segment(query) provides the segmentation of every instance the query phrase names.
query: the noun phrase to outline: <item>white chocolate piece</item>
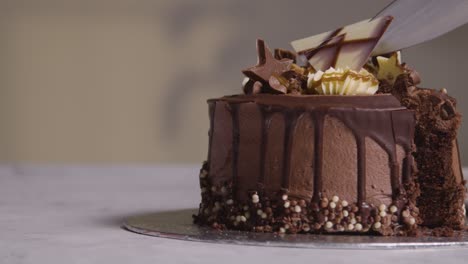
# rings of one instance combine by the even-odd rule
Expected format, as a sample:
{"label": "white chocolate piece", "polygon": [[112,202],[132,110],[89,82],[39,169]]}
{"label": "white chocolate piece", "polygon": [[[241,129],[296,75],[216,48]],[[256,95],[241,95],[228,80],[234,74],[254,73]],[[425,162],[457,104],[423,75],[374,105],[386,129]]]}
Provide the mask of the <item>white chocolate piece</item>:
{"label": "white chocolate piece", "polygon": [[[383,16],[371,20],[367,19],[351,25],[348,25],[340,29],[327,32],[306,38],[294,41],[291,44],[297,53],[307,55],[308,51],[312,51],[312,56],[307,59],[316,70],[325,70],[330,67],[350,67],[351,69],[358,70],[365,64],[374,48],[392,20],[390,16]],[[368,41],[352,42],[355,40],[361,40],[364,39]]]}

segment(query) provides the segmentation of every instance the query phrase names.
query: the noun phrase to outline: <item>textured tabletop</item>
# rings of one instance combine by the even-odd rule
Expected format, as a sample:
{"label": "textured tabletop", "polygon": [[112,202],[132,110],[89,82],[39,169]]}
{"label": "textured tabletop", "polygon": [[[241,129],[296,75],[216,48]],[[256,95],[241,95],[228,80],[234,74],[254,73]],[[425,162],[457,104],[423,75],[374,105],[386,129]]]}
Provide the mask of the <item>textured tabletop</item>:
{"label": "textured tabletop", "polygon": [[165,239],[138,235],[121,229],[120,225],[126,217],[150,212],[197,207],[199,198],[197,165],[187,166],[137,167],[95,167],[7,166],[0,167],[0,224],[2,228],[0,235],[0,263],[140,263],[237,263],[329,263],[345,260],[349,263],[466,263],[468,256],[468,248],[409,250],[323,250],[255,247],[209,244]]}

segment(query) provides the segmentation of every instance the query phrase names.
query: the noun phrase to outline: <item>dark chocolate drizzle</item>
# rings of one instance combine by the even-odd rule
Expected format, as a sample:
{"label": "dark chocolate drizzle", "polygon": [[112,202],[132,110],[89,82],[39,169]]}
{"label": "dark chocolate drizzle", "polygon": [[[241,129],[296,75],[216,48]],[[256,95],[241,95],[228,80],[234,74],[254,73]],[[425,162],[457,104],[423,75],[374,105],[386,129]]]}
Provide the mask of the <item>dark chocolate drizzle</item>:
{"label": "dark chocolate drizzle", "polygon": [[[265,163],[268,141],[268,136],[272,115],[277,112],[282,113],[284,118],[285,126],[283,146],[282,169],[282,188],[289,188],[291,154],[293,143],[293,138],[298,118],[304,114],[309,114],[314,126],[314,145],[313,184],[314,188],[311,202],[319,202],[323,187],[322,171],[323,149],[323,129],[326,116],[334,117],[342,122],[351,130],[355,137],[357,146],[357,178],[357,198],[361,211],[366,211],[366,149],[365,138],[371,138],[388,153],[392,191],[392,199],[395,201],[402,190],[402,186],[400,182],[400,174],[396,152],[396,144],[401,144],[406,153],[402,166],[402,182],[406,184],[410,180],[412,168],[412,135],[413,131],[411,127],[401,128],[396,127],[404,118],[408,119],[408,112],[390,109],[389,111],[371,110],[348,107],[335,107],[331,106],[317,107],[295,107],[276,105],[268,105],[257,102],[259,108],[261,119],[260,170],[258,182],[264,185],[265,175]],[[239,101],[228,102],[232,120],[232,168],[233,194],[235,196],[236,179],[238,175],[238,164],[240,137],[239,132]],[[211,126],[213,126],[214,111],[210,110]],[[403,122],[403,124],[410,124],[412,122]],[[210,133],[210,143],[212,135]]]}
{"label": "dark chocolate drizzle", "polygon": [[231,112],[232,122],[232,127],[233,131],[232,136],[232,173],[233,193],[234,198],[236,195],[236,190],[238,174],[238,169],[239,147],[240,137],[239,124],[239,104],[235,103],[230,103],[229,106]]}
{"label": "dark chocolate drizzle", "polygon": [[292,110],[293,111],[288,111],[284,113],[285,130],[284,133],[283,149],[282,178],[282,187],[287,189],[289,186],[290,166],[291,158],[291,154],[293,143],[293,137],[299,115],[299,112]]}
{"label": "dark chocolate drizzle", "polygon": [[271,107],[266,106],[262,105],[258,105],[262,120],[261,127],[260,160],[260,172],[258,180],[258,183],[263,184],[264,184],[265,176],[265,158],[267,149],[268,141],[268,132],[270,127],[272,114],[272,110]]}
{"label": "dark chocolate drizzle", "polygon": [[208,158],[208,162],[212,161],[211,160],[211,153],[212,143],[214,131],[214,119],[216,104],[216,102],[210,102],[208,103],[209,107],[209,112],[210,126],[208,134],[209,136],[209,141]]}

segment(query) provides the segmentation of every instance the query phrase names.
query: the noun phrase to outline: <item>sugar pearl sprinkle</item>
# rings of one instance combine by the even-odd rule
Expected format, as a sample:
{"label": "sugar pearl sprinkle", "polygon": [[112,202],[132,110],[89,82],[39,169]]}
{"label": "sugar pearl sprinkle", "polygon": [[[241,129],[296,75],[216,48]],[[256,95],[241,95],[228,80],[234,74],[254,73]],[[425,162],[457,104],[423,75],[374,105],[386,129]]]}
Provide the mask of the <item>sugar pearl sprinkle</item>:
{"label": "sugar pearl sprinkle", "polygon": [[279,229],[279,233],[283,234],[286,233],[286,229],[282,227]]}
{"label": "sugar pearl sprinkle", "polygon": [[381,204],[379,207],[379,209],[381,212],[385,211],[387,207],[386,206],[385,204]]}
{"label": "sugar pearl sprinkle", "polygon": [[382,226],[380,222],[375,222],[373,226],[374,229],[380,229],[381,227]]}
{"label": "sugar pearl sprinkle", "polygon": [[343,207],[347,207],[348,206],[348,202],[345,200],[343,200],[341,204],[342,204]]}
{"label": "sugar pearl sprinkle", "polygon": [[414,225],[416,222],[415,218],[411,217],[410,217],[408,221],[409,226],[410,225]]}
{"label": "sugar pearl sprinkle", "polygon": [[387,213],[384,211],[382,211],[378,214],[382,217],[386,217]]}
{"label": "sugar pearl sprinkle", "polygon": [[288,195],[287,194],[283,194],[282,196],[282,200],[285,201],[288,199]]}
{"label": "sugar pearl sprinkle", "polygon": [[302,227],[302,230],[306,232],[310,231],[310,226],[308,224],[304,224]]}
{"label": "sugar pearl sprinkle", "polygon": [[349,231],[353,231],[355,227],[353,224],[349,224],[347,228],[348,228]]}
{"label": "sugar pearl sprinkle", "polygon": [[262,213],[261,216],[262,219],[266,219],[267,218],[267,214],[266,213]]}
{"label": "sugar pearl sprinkle", "polygon": [[289,208],[290,206],[290,202],[289,201],[285,201],[284,206],[285,208]]}
{"label": "sugar pearl sprinkle", "polygon": [[199,177],[203,179],[204,178],[206,177],[208,173],[207,172],[206,170],[202,170],[199,176]]}
{"label": "sugar pearl sprinkle", "polygon": [[398,208],[394,205],[393,204],[390,208],[390,212],[392,213],[396,213],[398,210]]}
{"label": "sugar pearl sprinkle", "polygon": [[262,215],[263,213],[264,212],[260,209],[257,210],[257,215]]}
{"label": "sugar pearl sprinkle", "polygon": [[333,196],[332,198],[332,202],[337,203],[339,201],[339,197],[337,196]]}
{"label": "sugar pearl sprinkle", "polygon": [[260,200],[258,195],[257,194],[253,194],[252,197],[252,202],[255,204],[259,202],[259,200]]}
{"label": "sugar pearl sprinkle", "polygon": [[228,199],[226,202],[227,205],[231,205],[235,202],[231,199]]}
{"label": "sugar pearl sprinkle", "polygon": [[330,229],[333,227],[333,223],[329,221],[327,221],[325,225],[325,228]]}
{"label": "sugar pearl sprinkle", "polygon": [[357,223],[354,227],[356,231],[361,231],[363,228],[363,226],[359,223]]}
{"label": "sugar pearl sprinkle", "polygon": [[344,217],[348,217],[349,216],[349,212],[347,210],[343,210],[343,212],[342,212]]}
{"label": "sugar pearl sprinkle", "polygon": [[294,208],[294,210],[296,213],[300,213],[301,211],[301,207],[298,205],[297,204]]}
{"label": "sugar pearl sprinkle", "polygon": [[332,202],[329,203],[329,207],[333,209],[336,208],[336,203],[332,201]]}
{"label": "sugar pearl sprinkle", "polygon": [[402,216],[406,218],[410,216],[410,212],[407,210],[405,210],[402,212]]}

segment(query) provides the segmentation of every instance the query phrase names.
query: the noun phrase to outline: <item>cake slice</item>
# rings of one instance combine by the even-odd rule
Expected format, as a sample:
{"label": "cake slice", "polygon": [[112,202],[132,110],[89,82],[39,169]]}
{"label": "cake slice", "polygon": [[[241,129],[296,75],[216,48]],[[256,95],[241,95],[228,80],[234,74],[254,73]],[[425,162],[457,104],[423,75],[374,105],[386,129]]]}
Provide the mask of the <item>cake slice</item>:
{"label": "cake slice", "polygon": [[[417,200],[417,205],[420,210],[423,225],[430,227],[447,227],[461,230],[465,225],[465,216],[466,212],[464,203],[466,196],[465,182],[462,173],[457,140],[457,133],[461,123],[461,115],[456,108],[456,100],[447,94],[447,89],[437,90],[417,87],[420,81],[419,74],[396,60],[388,65],[381,56],[379,64],[375,65],[377,70],[396,73],[402,73],[396,76],[380,75],[380,82],[379,93],[392,93],[406,107],[415,111],[416,124],[415,129],[415,140],[416,150],[414,154],[418,170],[416,174],[416,181],[419,186],[420,194]],[[395,59],[398,55],[394,54],[388,57]],[[386,71],[380,68],[387,68]]]}

